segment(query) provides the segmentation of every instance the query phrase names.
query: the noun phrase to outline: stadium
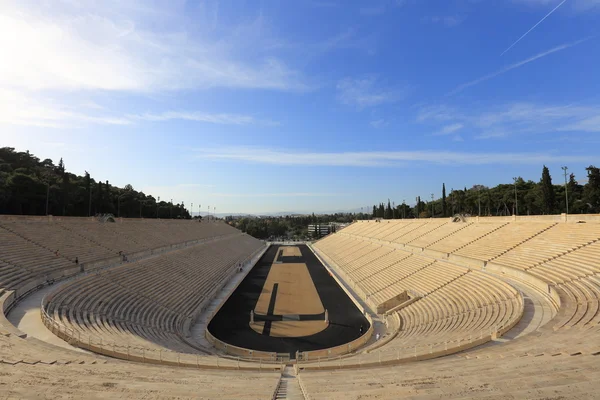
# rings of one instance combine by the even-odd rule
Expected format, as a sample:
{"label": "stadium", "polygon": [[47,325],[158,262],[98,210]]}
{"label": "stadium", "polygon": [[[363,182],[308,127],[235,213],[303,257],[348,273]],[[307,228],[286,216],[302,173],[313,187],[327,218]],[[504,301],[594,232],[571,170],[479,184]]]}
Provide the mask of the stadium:
{"label": "stadium", "polygon": [[600,398],[600,73],[599,31],[600,0],[295,0],[12,0],[0,4],[0,399],[415,400],[587,400]]}
{"label": "stadium", "polygon": [[[278,398],[318,399],[335,398],[592,398],[597,389],[600,323],[600,217],[591,215],[540,217],[498,217],[359,221],[314,243],[263,243],[221,222],[118,219],[111,223],[99,218],[4,216],[0,218],[2,303],[2,385],[13,397],[46,396],[103,397],[125,393],[129,397],[184,397],[257,399]],[[56,388],[53,377],[61,377]]]}

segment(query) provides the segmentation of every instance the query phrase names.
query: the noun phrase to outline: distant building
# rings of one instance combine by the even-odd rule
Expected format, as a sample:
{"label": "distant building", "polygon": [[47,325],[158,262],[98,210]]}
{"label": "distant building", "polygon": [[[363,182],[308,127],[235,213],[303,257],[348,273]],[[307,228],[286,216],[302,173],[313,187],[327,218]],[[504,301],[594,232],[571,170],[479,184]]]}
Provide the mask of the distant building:
{"label": "distant building", "polygon": [[333,227],[328,224],[312,224],[308,225],[308,234],[311,236],[321,237],[333,232]]}

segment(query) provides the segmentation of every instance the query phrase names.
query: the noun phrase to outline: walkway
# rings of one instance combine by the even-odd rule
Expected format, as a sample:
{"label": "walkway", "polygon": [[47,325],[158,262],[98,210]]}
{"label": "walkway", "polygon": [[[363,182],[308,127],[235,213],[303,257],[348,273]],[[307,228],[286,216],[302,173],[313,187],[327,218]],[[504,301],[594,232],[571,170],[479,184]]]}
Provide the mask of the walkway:
{"label": "walkway", "polygon": [[[16,306],[7,317],[10,323],[29,336],[59,347],[85,353],[93,354],[85,350],[72,346],[55,335],[43,324],[40,314],[40,308],[42,297],[56,289],[56,285],[49,285],[27,296],[21,301]],[[66,283],[64,280],[61,284]]]}

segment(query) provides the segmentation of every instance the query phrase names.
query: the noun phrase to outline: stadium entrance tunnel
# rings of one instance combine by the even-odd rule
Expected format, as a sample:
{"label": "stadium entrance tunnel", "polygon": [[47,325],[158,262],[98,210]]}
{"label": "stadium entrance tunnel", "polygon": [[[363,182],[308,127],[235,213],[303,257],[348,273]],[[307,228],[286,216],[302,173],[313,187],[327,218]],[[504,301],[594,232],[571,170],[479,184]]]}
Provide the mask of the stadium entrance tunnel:
{"label": "stadium entrance tunnel", "polygon": [[275,245],[270,247],[263,256],[213,317],[207,328],[211,336],[228,345],[255,351],[280,353],[287,353],[294,359],[297,352],[317,351],[344,345],[358,339],[368,331],[370,326],[369,322],[314,254],[306,245],[290,246]]}

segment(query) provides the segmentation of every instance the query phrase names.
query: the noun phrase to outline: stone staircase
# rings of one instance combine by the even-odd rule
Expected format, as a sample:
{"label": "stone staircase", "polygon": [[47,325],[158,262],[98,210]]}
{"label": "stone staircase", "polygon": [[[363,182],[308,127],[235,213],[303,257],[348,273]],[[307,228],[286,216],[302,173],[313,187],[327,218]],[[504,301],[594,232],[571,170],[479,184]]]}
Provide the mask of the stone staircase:
{"label": "stone staircase", "polygon": [[278,385],[274,394],[273,399],[306,400],[295,372],[291,365],[287,365],[283,371]]}

